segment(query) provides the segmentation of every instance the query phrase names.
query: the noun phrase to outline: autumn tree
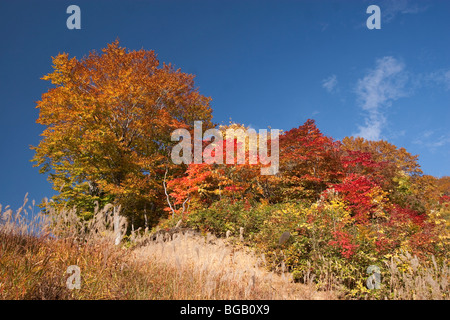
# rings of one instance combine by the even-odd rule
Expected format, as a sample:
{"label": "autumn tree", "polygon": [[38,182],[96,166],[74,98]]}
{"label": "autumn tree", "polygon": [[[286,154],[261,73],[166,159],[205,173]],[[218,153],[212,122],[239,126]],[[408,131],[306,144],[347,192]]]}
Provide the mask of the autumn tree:
{"label": "autumn tree", "polygon": [[380,185],[385,191],[389,192],[389,196],[391,200],[403,206],[411,206],[420,211],[424,211],[424,207],[416,197],[412,195],[412,184],[419,179],[423,173],[418,162],[418,155],[412,155],[404,147],[398,147],[384,140],[376,141],[367,140],[361,137],[345,137],[342,141],[342,150],[346,152],[359,152],[370,154],[371,158],[377,165],[372,167]]}
{"label": "autumn tree", "polygon": [[289,200],[293,198],[305,198],[313,200],[317,200],[321,192],[325,190],[330,183],[334,183],[343,174],[340,170],[339,145],[331,138],[324,135],[317,127],[314,120],[308,119],[303,125],[283,133],[280,137],[280,189],[283,193],[282,198]]}
{"label": "autumn tree", "polygon": [[54,198],[55,206],[75,205],[86,214],[90,213],[96,201],[101,204],[112,202],[123,205],[121,210],[136,220],[142,216],[138,213],[147,212],[154,216],[163,205],[163,181],[166,171],[170,166],[171,132],[179,127],[193,130],[193,122],[200,119],[205,127],[211,127],[212,111],[210,107],[210,98],[201,95],[194,85],[194,76],[177,70],[170,64],[160,64],[153,50],[126,51],[116,40],[98,53],[93,51],[81,59],[71,58],[65,52],[53,58],[53,72],[41,78],[55,85],[45,93],[37,104],[39,111],[38,123],[45,126],[39,145],[31,148],[36,152],[33,160],[42,173],[48,173],[54,189],[59,192]]}
{"label": "autumn tree", "polygon": [[404,147],[398,147],[384,140],[374,141],[367,140],[361,137],[345,137],[342,141],[342,150],[348,150],[366,152],[370,153],[376,162],[388,162],[394,164],[397,170],[400,170],[409,175],[423,174],[418,163],[418,155],[412,155]]}
{"label": "autumn tree", "polygon": [[[279,138],[280,172],[274,175],[260,175],[261,163],[258,158],[257,165],[232,163],[218,165],[214,164],[191,164],[185,175],[179,178],[169,181],[168,185],[175,205],[180,206],[189,196],[192,201],[200,201],[206,206],[217,200],[227,196],[234,199],[249,200],[263,200],[272,203],[294,200],[316,201],[328,186],[339,181],[343,174],[339,150],[339,143],[321,133],[313,120],[307,120],[303,125],[283,133]],[[230,129],[247,131],[244,125],[232,123],[227,126],[222,126],[223,135],[226,139],[225,131]],[[221,142],[225,145],[218,148],[224,150],[223,159],[231,151],[226,147],[225,139]],[[248,140],[240,139],[244,142],[246,157],[248,161]],[[257,142],[262,137],[257,135]],[[267,141],[271,143],[268,136]]]}
{"label": "autumn tree", "polygon": [[450,196],[450,176],[444,176],[438,179],[437,180],[437,186],[441,196]]}
{"label": "autumn tree", "polygon": [[[185,173],[167,182],[168,190],[168,206],[165,210],[180,213],[187,213],[187,203],[190,210],[211,205],[213,202],[224,198],[245,200],[262,198],[263,194],[260,182],[261,176],[261,170],[260,155],[256,155],[256,160],[254,164],[250,164],[250,138],[247,133],[249,128],[237,123],[219,126],[218,130],[223,138],[211,141],[207,139],[203,141],[202,153],[203,163],[198,164],[194,163],[189,164]],[[253,143],[259,144],[260,135],[255,132]],[[244,157],[244,163],[239,163],[238,159],[240,151]],[[270,150],[270,138],[267,138],[267,142]],[[209,148],[212,152],[206,152]],[[230,153],[232,157],[228,160]]]}

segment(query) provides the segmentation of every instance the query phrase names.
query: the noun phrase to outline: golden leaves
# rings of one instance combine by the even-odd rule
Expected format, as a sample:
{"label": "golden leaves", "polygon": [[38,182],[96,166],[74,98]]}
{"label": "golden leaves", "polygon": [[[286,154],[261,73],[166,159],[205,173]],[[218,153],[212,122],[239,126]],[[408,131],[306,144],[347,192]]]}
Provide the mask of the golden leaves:
{"label": "golden leaves", "polygon": [[42,99],[37,104],[40,113],[37,122],[46,126],[39,145],[32,148],[37,152],[33,160],[39,165],[53,169],[54,173],[51,178],[55,183],[58,177],[70,177],[75,184],[87,179],[98,183],[105,192],[118,195],[126,195],[134,193],[155,194],[151,189],[160,188],[161,173],[157,169],[167,162],[170,134],[176,127],[192,128],[193,120],[201,120],[211,128],[212,111],[209,105],[210,99],[201,95],[194,86],[193,76],[174,69],[170,64],[160,67],[154,51],[141,50],[137,51],[128,51],[116,40],[103,49],[100,54],[94,51],[82,59],[70,58],[66,52],[53,58],[53,72],[41,78],[57,86],[42,95]]}

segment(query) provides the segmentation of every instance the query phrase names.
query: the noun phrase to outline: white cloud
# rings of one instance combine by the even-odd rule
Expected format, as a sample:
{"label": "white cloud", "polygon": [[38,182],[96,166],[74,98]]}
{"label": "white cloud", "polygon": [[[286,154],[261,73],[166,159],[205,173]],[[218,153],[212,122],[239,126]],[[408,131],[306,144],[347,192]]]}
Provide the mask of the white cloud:
{"label": "white cloud", "polygon": [[433,147],[441,147],[450,143],[450,136],[445,135],[441,135],[441,136],[437,138],[437,140],[429,144],[431,145],[428,146]]}
{"label": "white cloud", "polygon": [[428,130],[424,132],[423,135],[425,138],[428,138],[433,135],[434,131],[432,130]]}
{"label": "white cloud", "polygon": [[444,69],[423,75],[419,75],[418,78],[422,85],[443,86],[446,90],[450,90],[450,69],[448,70],[442,70]]}
{"label": "white cloud", "polygon": [[393,57],[384,57],[377,60],[375,68],[369,71],[366,76],[358,81],[356,88],[356,92],[358,99],[358,103],[362,110],[366,113],[363,126],[358,126],[359,132],[353,135],[362,137],[369,140],[380,140],[382,131],[386,124],[385,108],[391,105],[393,101],[408,95],[404,88],[408,78],[404,64]]}
{"label": "white cloud", "polygon": [[329,77],[323,80],[322,83],[322,87],[326,89],[329,93],[333,92],[337,85],[337,76],[333,74]]}
{"label": "white cloud", "polygon": [[449,90],[450,90],[450,70],[448,70],[444,75],[444,82],[446,86],[446,89]]}
{"label": "white cloud", "polygon": [[419,5],[417,2],[409,0],[383,0],[380,4],[382,19],[383,23],[388,23],[395,19],[399,14],[416,14],[424,11],[429,7]]}
{"label": "white cloud", "polygon": [[444,146],[450,144],[450,134],[447,133],[443,134],[439,134],[439,133],[432,130],[428,130],[423,132],[420,136],[413,141],[413,143],[419,145],[424,146],[428,148],[433,151],[435,148],[439,148]]}
{"label": "white cloud", "polygon": [[371,112],[367,118],[365,120],[365,126],[358,126],[359,130],[359,132],[355,134],[354,135],[362,137],[368,140],[380,140],[381,132],[382,128],[384,127],[386,123],[386,119],[382,114],[375,112]]}

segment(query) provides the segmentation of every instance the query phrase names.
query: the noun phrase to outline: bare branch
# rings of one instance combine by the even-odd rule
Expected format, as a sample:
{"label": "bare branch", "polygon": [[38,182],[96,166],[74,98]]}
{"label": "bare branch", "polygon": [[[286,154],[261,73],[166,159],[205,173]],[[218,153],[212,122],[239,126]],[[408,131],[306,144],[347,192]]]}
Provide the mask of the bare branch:
{"label": "bare branch", "polygon": [[165,193],[167,200],[167,201],[172,212],[172,218],[173,216],[174,218],[175,212],[170,202],[170,199],[167,191],[166,182],[166,178],[168,170],[167,166],[166,169],[164,177],[163,184],[163,185]]}

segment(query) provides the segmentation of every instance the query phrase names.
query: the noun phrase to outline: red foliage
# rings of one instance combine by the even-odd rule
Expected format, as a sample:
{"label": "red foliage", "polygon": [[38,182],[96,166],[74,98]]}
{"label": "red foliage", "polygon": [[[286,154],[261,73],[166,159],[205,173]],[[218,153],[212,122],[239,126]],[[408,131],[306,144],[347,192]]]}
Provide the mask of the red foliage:
{"label": "red foliage", "polygon": [[424,227],[424,222],[426,218],[425,214],[420,214],[416,211],[409,208],[403,208],[396,204],[393,204],[391,209],[390,212],[390,223],[393,224],[398,224],[413,223],[420,227]]}
{"label": "red foliage", "polygon": [[446,204],[447,207],[449,202],[450,204],[450,195],[444,195],[440,197],[439,202],[441,204]]}
{"label": "red foliage", "polygon": [[[422,252],[433,252],[433,241],[438,242],[433,224],[426,221],[427,216],[412,209],[414,204],[409,205],[401,193],[394,194],[399,185],[395,178],[405,177],[405,173],[391,158],[391,154],[383,155],[384,150],[390,150],[396,146],[371,152],[344,148],[341,143],[323,135],[311,119],[301,126],[288,131],[280,136],[280,172],[274,176],[260,176],[260,166],[251,166],[247,164],[205,164],[189,165],[185,175],[168,183],[171,194],[176,200],[174,204],[179,205],[188,198],[196,198],[198,204],[207,206],[219,198],[228,197],[231,201],[244,199],[246,211],[251,207],[249,200],[262,199],[270,203],[300,200],[312,203],[321,197],[326,200],[332,193],[326,192],[334,189],[339,199],[344,201],[353,218],[340,227],[335,226],[336,221],[326,214],[322,215],[323,205],[317,207],[321,226],[325,226],[322,236],[327,237],[331,234],[333,238],[327,244],[338,249],[343,258],[349,259],[353,257],[361,244],[380,255],[389,253],[404,245]],[[406,195],[410,195],[415,191],[411,186],[416,180],[406,178],[402,191]],[[450,196],[441,190],[439,203],[447,206],[450,202]],[[305,218],[308,224],[317,224],[317,216],[309,215]],[[408,157],[404,157],[403,167],[408,167]],[[299,234],[307,234],[307,230],[299,227]],[[274,224],[279,223],[276,217],[272,217],[270,221]],[[234,148],[240,147],[235,139]],[[224,161],[227,152],[224,150]],[[227,141],[223,141],[220,149]],[[398,201],[402,196],[404,201]],[[372,232],[378,235],[374,238]]]}
{"label": "red foliage", "polygon": [[330,245],[339,249],[342,256],[348,259],[349,259],[355,254],[357,249],[358,249],[359,245],[354,244],[353,245],[351,236],[347,233],[340,231],[334,231],[332,236],[336,239],[335,240],[329,241],[329,246]]}
{"label": "red foliage", "polygon": [[375,242],[375,250],[380,254],[386,254],[392,251],[398,244],[398,242],[394,239],[381,235],[380,234],[378,238]]}
{"label": "red foliage", "polygon": [[357,221],[361,223],[366,222],[368,218],[370,218],[376,204],[373,203],[371,193],[377,184],[367,177],[355,174],[351,174],[343,180],[342,183],[334,185],[335,191],[339,192],[352,210]]}
{"label": "red foliage", "polygon": [[308,119],[303,126],[289,130],[280,136],[280,172],[282,172],[282,185],[292,191],[292,197],[296,196],[313,198],[318,196],[321,192],[325,190],[329,184],[337,182],[342,175],[342,173],[339,156],[339,143],[332,140],[333,139],[322,134],[315,124],[314,120]]}

